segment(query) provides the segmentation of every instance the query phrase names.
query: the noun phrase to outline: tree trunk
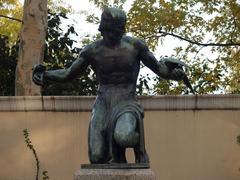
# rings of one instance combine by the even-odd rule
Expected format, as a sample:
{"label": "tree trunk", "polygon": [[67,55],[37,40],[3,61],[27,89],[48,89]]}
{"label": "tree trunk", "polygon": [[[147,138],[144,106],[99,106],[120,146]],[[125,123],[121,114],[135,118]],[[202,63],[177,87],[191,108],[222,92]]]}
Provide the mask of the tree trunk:
{"label": "tree trunk", "polygon": [[20,40],[19,53],[18,62],[16,70],[15,89],[15,95],[17,96],[36,95],[40,95],[41,93],[40,87],[35,85],[32,80],[32,71],[33,65],[41,63],[43,61],[45,40],[47,27],[47,0],[25,0],[24,7],[23,21],[22,28],[20,36]]}

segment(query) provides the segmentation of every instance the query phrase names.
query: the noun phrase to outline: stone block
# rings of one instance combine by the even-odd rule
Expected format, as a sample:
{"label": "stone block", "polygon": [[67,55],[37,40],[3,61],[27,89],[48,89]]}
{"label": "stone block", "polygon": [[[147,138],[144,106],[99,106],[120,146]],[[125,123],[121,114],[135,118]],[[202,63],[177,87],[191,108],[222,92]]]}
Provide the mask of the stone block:
{"label": "stone block", "polygon": [[156,180],[156,177],[154,172],[150,169],[79,169],[75,174],[74,180]]}

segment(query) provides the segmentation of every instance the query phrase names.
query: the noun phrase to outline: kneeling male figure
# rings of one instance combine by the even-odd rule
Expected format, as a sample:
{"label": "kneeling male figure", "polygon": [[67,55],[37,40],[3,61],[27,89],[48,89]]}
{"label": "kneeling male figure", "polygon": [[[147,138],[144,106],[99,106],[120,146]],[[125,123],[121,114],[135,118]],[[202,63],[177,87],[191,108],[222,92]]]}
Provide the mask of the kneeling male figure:
{"label": "kneeling male figure", "polygon": [[45,71],[41,65],[36,66],[33,73],[33,79],[36,84],[41,85],[48,81],[65,81],[74,78],[86,69],[90,65],[96,73],[99,83],[98,92],[95,103],[92,110],[92,115],[89,127],[88,143],[89,147],[89,158],[91,163],[126,163],[125,149],[130,147],[134,149],[136,163],[148,163],[149,159],[145,149],[144,139],[143,116],[143,109],[135,100],[136,84],[141,62],[159,76],[166,79],[181,80],[184,75],[182,69],[176,68],[172,69],[163,61],[157,61],[144,42],[137,38],[130,37],[125,35],[126,16],[124,12],[115,8],[106,8],[102,14],[99,29],[103,38],[85,47],[80,53],[79,57],[69,68],[50,71]]}

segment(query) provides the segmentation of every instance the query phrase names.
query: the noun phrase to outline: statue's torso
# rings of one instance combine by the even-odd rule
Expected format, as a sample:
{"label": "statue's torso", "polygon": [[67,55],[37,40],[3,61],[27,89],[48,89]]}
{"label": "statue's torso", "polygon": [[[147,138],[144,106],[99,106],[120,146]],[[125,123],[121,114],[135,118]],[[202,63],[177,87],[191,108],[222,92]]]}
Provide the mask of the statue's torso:
{"label": "statue's torso", "polygon": [[140,66],[140,61],[138,58],[138,51],[134,45],[134,44],[129,41],[128,41],[123,38],[119,47],[113,48],[108,47],[104,45],[100,42],[99,45],[96,45],[91,57],[91,64],[95,70],[97,75],[98,80],[100,84],[109,85],[114,85],[119,84],[117,85],[126,84],[135,85],[137,80],[138,75]]}

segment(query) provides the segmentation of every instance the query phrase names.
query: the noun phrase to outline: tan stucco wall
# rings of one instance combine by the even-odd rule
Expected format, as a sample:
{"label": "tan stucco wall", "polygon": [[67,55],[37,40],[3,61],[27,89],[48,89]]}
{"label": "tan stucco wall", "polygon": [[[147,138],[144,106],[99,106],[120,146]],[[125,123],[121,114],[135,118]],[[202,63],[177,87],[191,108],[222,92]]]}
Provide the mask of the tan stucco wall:
{"label": "tan stucco wall", "polygon": [[[197,100],[200,105],[196,109],[196,97],[177,97],[148,97],[140,98],[140,102],[145,108],[145,133],[147,150],[150,156],[151,166],[157,175],[159,180],[240,180],[240,145],[237,144],[236,137],[240,135],[240,96],[224,96],[198,97]],[[87,131],[90,114],[90,107],[94,98],[76,98],[56,97],[42,99],[40,98],[6,98],[0,98],[0,180],[16,179],[19,180],[30,180],[34,179],[35,171],[35,162],[31,151],[27,149],[23,136],[22,130],[26,128],[29,130],[31,139],[38,154],[42,168],[47,171],[52,180],[67,180],[73,179],[74,172],[79,168],[81,163],[88,163],[87,154]],[[132,153],[130,149],[128,159],[133,160]],[[73,104],[80,109],[69,108]],[[45,109],[43,109],[42,101],[45,101]],[[192,102],[193,106],[186,106]],[[204,109],[204,102],[206,106]]]}

